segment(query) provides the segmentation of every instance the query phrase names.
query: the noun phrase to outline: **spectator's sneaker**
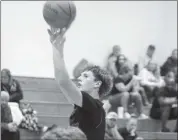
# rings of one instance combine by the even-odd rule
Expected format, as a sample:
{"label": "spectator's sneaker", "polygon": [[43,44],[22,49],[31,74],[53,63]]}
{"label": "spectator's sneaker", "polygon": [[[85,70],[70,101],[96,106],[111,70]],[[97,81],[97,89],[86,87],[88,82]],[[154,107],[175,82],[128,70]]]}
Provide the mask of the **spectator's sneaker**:
{"label": "spectator's sneaker", "polygon": [[127,119],[131,118],[131,115],[127,112],[125,112],[124,115],[125,118]]}
{"label": "spectator's sneaker", "polygon": [[43,126],[41,130],[43,134],[45,132],[49,129],[48,128],[47,125],[46,127],[45,125],[44,128]]}
{"label": "spectator's sneaker", "polygon": [[46,132],[52,130],[58,126],[55,124],[53,124],[53,125],[49,127],[45,126],[43,128],[43,132]]}
{"label": "spectator's sneaker", "polygon": [[166,128],[162,128],[161,132],[170,132],[170,129],[165,127]]}
{"label": "spectator's sneaker", "polygon": [[150,118],[146,115],[142,113],[143,114],[139,114],[141,115],[137,118],[140,119],[146,119]]}

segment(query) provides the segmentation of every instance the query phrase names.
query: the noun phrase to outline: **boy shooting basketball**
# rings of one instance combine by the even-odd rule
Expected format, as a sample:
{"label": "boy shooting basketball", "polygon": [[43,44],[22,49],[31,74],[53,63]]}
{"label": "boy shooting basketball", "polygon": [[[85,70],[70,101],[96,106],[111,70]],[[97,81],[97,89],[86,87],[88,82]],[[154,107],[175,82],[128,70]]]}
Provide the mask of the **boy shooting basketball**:
{"label": "boy shooting basketball", "polygon": [[74,105],[74,110],[70,118],[70,124],[74,126],[78,126],[85,134],[88,140],[104,140],[105,130],[105,112],[103,108],[103,104],[99,101],[99,99],[102,95],[106,94],[111,91],[112,85],[112,80],[109,74],[100,68],[101,67],[95,66],[91,67],[85,70],[78,79],[78,87],[76,87],[74,83],[70,80],[68,73],[66,69],[63,54],[63,49],[65,40],[64,36],[65,30],[59,31],[61,32],[50,30],[48,30],[53,47],[53,59],[55,71],[55,77],[63,93],[70,97],[72,105],[73,103]]}

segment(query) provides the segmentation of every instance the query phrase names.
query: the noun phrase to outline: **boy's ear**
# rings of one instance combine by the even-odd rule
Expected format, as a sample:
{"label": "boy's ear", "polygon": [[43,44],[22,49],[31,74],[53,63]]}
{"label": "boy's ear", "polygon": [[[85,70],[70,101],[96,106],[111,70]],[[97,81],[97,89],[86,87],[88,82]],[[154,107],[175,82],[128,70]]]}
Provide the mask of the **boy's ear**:
{"label": "boy's ear", "polygon": [[95,88],[99,88],[101,86],[102,82],[100,81],[96,81],[95,84]]}

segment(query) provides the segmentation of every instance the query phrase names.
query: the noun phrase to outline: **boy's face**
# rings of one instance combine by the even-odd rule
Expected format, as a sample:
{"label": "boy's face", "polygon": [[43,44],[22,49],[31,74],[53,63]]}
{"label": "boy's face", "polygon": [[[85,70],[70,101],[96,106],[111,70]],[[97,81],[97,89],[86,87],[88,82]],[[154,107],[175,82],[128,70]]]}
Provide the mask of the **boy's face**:
{"label": "boy's face", "polygon": [[133,130],[135,130],[136,132],[137,126],[137,120],[133,118],[134,119],[130,119],[127,124],[127,128],[129,132]]}
{"label": "boy's face", "polygon": [[78,79],[78,86],[80,90],[88,93],[92,92],[95,88],[99,88],[101,84],[101,83],[100,81],[96,81],[95,78],[95,77],[92,71],[84,71]]}
{"label": "boy's face", "polygon": [[165,77],[165,81],[167,85],[171,85],[175,83],[175,76],[174,72],[169,72]]}
{"label": "boy's face", "polygon": [[151,62],[147,65],[149,66],[147,67],[149,71],[153,72],[156,68],[156,64]]}
{"label": "boy's face", "polygon": [[125,62],[125,57],[124,56],[120,56],[118,59],[118,63],[121,65],[123,65]]}
{"label": "boy's face", "polygon": [[117,120],[113,118],[109,119],[107,119],[107,124],[110,128],[114,128],[116,126],[116,122]]}
{"label": "boy's face", "polygon": [[7,72],[2,71],[1,74],[1,80],[2,84],[6,84],[5,85],[9,83],[9,76],[5,73]]}
{"label": "boy's face", "polygon": [[119,56],[121,52],[120,46],[114,46],[113,49],[113,53],[115,56]]}
{"label": "boy's face", "polygon": [[155,51],[156,50],[148,48],[147,53],[148,56],[151,57],[152,57]]}

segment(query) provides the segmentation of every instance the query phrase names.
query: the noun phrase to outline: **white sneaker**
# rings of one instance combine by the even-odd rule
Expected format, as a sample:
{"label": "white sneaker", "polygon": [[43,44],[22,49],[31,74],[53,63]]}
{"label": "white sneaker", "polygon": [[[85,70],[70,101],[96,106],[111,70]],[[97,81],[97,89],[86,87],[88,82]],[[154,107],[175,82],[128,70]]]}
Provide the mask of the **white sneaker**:
{"label": "white sneaker", "polygon": [[42,129],[42,131],[43,133],[47,131],[48,129],[47,125],[46,127],[45,125]]}
{"label": "white sneaker", "polygon": [[124,115],[125,118],[127,119],[131,118],[131,115],[127,112],[125,112]]}
{"label": "white sneaker", "polygon": [[146,119],[150,118],[146,115],[142,113],[141,115],[140,113],[139,119]]}

